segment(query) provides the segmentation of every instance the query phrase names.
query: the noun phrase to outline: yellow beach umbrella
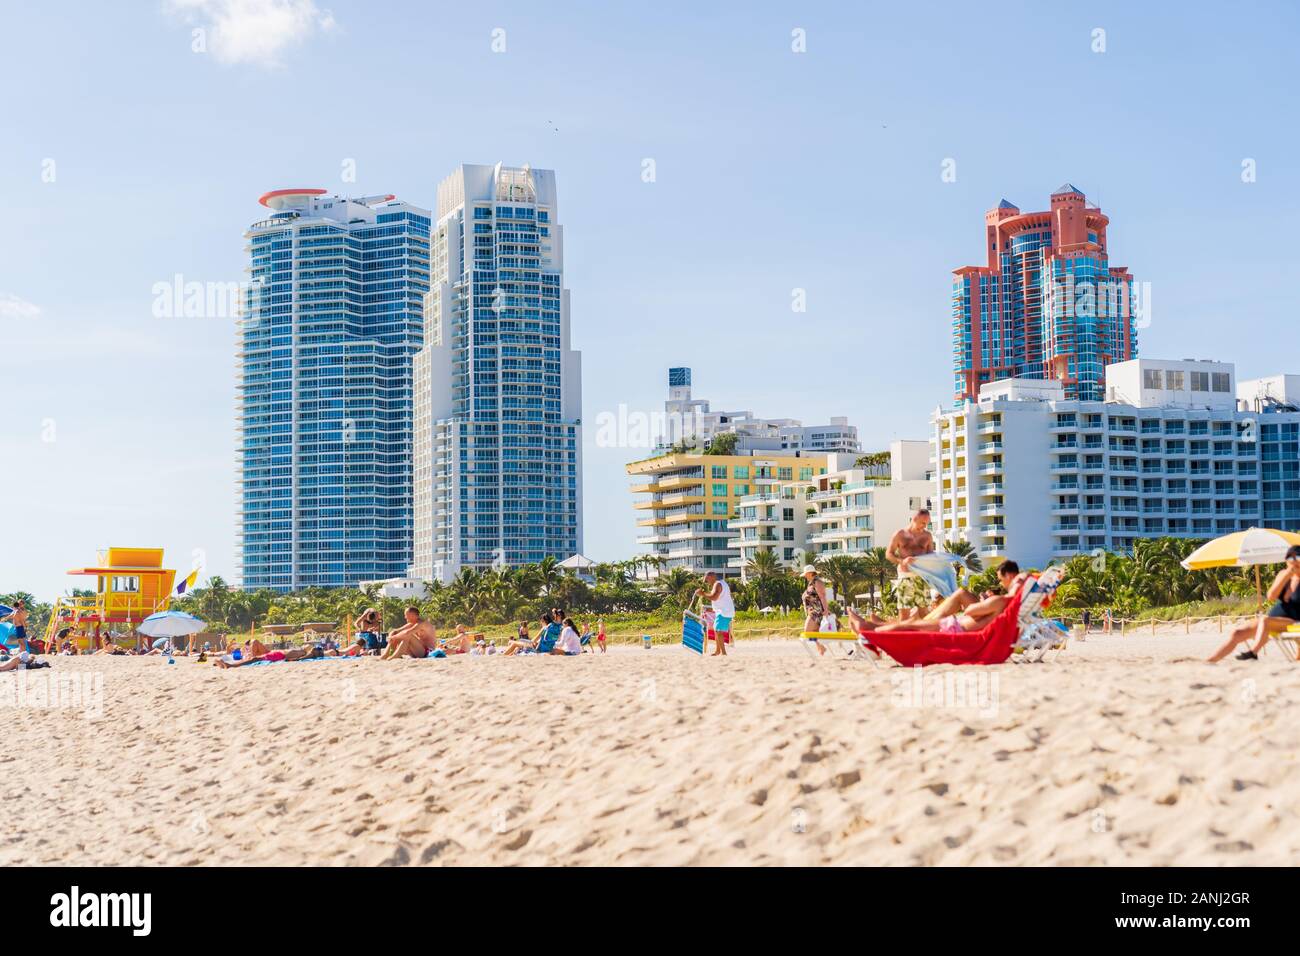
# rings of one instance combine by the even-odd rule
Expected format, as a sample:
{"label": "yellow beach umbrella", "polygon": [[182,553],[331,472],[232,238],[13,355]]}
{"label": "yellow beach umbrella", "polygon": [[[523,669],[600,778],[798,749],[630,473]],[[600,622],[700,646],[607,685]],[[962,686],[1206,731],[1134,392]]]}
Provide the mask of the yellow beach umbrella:
{"label": "yellow beach umbrella", "polygon": [[1190,571],[1219,567],[1241,567],[1254,566],[1257,589],[1262,607],[1262,590],[1259,565],[1283,563],[1288,548],[1300,544],[1300,534],[1267,528],[1251,528],[1244,531],[1232,533],[1207,542],[1181,562],[1182,566]]}

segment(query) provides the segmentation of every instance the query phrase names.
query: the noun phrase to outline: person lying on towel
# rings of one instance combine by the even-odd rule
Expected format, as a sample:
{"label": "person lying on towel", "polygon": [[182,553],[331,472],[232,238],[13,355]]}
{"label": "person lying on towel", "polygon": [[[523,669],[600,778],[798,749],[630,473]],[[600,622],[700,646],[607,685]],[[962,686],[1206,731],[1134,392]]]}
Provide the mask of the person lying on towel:
{"label": "person lying on towel", "polygon": [[310,657],[323,655],[314,645],[307,644],[285,651],[271,650],[254,638],[245,644],[246,649],[239,660],[220,658],[214,660],[215,666],[223,668],[238,667],[260,662],[274,663],[284,661],[295,661]]}

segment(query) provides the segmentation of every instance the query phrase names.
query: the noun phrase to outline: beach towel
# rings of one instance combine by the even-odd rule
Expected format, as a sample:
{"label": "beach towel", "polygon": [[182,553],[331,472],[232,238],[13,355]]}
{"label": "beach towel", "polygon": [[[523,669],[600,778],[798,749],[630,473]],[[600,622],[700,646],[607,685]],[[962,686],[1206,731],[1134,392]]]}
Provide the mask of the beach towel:
{"label": "beach towel", "polygon": [[864,631],[863,638],[904,666],[926,666],[936,664],[976,664],[987,665],[1003,663],[1010,657],[1018,635],[1018,618],[1022,595],[1018,592],[992,621],[979,630],[957,633],[902,631],[892,632]]}
{"label": "beach towel", "polygon": [[909,571],[913,572],[943,597],[950,597],[958,588],[957,576],[954,561],[961,560],[950,554],[938,552],[914,556],[909,564]]}
{"label": "beach towel", "polygon": [[557,623],[553,622],[548,625],[539,638],[538,645],[536,649],[536,653],[541,654],[550,654],[554,648],[563,628]]}

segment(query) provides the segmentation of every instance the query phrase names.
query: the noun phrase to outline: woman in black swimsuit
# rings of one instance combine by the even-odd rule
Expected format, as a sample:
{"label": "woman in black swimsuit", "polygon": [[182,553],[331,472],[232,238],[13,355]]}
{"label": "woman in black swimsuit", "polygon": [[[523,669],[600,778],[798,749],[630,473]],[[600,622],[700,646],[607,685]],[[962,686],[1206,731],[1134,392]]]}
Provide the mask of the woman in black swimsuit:
{"label": "woman in black swimsuit", "polygon": [[1248,649],[1237,655],[1238,660],[1255,660],[1272,635],[1283,632],[1292,624],[1300,621],[1300,546],[1293,546],[1286,552],[1285,567],[1276,577],[1267,594],[1269,600],[1275,602],[1257,624],[1240,626],[1234,630],[1226,643],[1209,658],[1208,662],[1216,662],[1227,656],[1237,645],[1246,642],[1252,637],[1259,638],[1254,648]]}

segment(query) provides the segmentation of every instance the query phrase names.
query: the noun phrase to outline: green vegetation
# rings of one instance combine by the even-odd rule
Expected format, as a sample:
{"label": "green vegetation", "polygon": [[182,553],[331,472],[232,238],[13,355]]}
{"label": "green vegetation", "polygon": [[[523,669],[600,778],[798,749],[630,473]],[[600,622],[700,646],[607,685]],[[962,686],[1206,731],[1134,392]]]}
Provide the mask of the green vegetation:
{"label": "green vegetation", "polygon": [[[662,559],[644,556],[595,566],[592,581],[582,580],[549,558],[537,564],[479,572],[466,568],[449,585],[428,584],[429,596],[417,603],[422,613],[441,628],[466,623],[497,637],[511,635],[521,619],[533,628],[541,612],[557,605],[584,624],[603,618],[612,640],[637,639],[645,632],[666,640],[676,634],[681,615],[702,578],[681,568],[664,569]],[[1053,607],[1053,615],[1074,621],[1087,608],[1097,617],[1108,607],[1117,619],[1170,619],[1251,613],[1255,600],[1254,569],[1225,568],[1188,572],[1179,563],[1203,542],[1163,538],[1137,541],[1132,554],[1094,553],[1072,558]],[[172,605],[228,632],[248,631],[250,625],[328,622],[337,624],[373,605],[381,610],[387,629],[399,625],[407,600],[378,598],[377,590],[309,588],[289,595],[267,590],[239,591],[215,577]],[[793,633],[801,624],[800,602],[805,583],[798,573],[813,557],[803,551],[791,563],[783,566],[772,552],[760,552],[746,566],[747,583],[732,583],[738,611],[735,628],[738,637]],[[880,547],[863,555],[826,557],[815,565],[840,600],[893,614],[895,569]],[[965,586],[977,593],[996,587],[996,567],[982,567],[977,552],[965,541],[945,546],[965,575]],[[21,597],[28,603],[34,634],[42,634],[51,608],[23,591],[0,596],[0,604]],[[1276,569],[1264,568],[1266,587]]]}

